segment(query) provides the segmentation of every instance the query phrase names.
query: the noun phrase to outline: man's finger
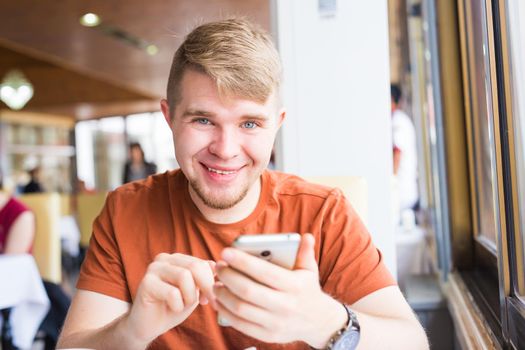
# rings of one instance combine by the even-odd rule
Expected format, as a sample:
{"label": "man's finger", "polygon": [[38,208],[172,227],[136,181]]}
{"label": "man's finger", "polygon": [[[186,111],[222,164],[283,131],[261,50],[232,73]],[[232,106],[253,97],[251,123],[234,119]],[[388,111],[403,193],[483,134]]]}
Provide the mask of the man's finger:
{"label": "man's finger", "polygon": [[206,299],[213,300],[214,296],[213,294],[214,274],[214,263],[209,261],[200,259],[186,255],[180,254],[161,254],[158,258],[162,261],[166,261],[173,265],[184,268],[190,271],[196,284]]}
{"label": "man's finger", "polygon": [[[179,289],[171,284],[164,281],[158,276],[150,275],[145,278],[144,281],[143,287],[145,290],[145,294],[146,298],[142,300],[146,305],[154,301],[165,302],[170,308],[173,312],[178,313],[183,311],[185,306],[182,296]],[[147,300],[151,298],[153,300]]]}
{"label": "man's finger", "polygon": [[276,311],[280,310],[285,302],[284,297],[280,291],[272,289],[262,284],[258,283],[244,274],[230,267],[218,264],[217,272],[219,281],[232,293],[241,299],[252,304],[271,311]]}
{"label": "man's finger", "polygon": [[234,294],[225,286],[220,283],[216,283],[214,286],[214,291],[217,297],[217,302],[224,306],[231,312],[237,316],[245,320],[249,320],[253,323],[258,324],[264,327],[269,327],[272,323],[273,313],[258,306],[248,302]]}
{"label": "man's finger", "polygon": [[248,276],[252,279],[272,288],[278,290],[285,290],[293,277],[290,271],[284,268],[254,256],[235,248],[225,248],[222,253],[222,257],[228,265]]}
{"label": "man's finger", "polygon": [[317,263],[315,259],[315,249],[314,251],[315,241],[313,235],[308,233],[301,236],[301,239],[297,254],[294,270],[297,269],[301,269],[308,270],[313,272],[318,273],[318,267]]}
{"label": "man's finger", "polygon": [[185,307],[190,306],[188,305],[184,305],[183,298],[179,289],[177,288],[169,288],[169,290],[167,290],[167,294],[165,298],[166,301],[168,305],[173,312],[178,313],[183,311]]}
{"label": "man's finger", "polygon": [[219,303],[217,303],[218,314],[220,319],[224,320],[227,325],[253,338],[258,339],[262,341],[268,341],[269,337],[268,335],[269,331],[263,327],[254,323],[237,316],[230,311],[224,306]]}
{"label": "man's finger", "polygon": [[199,296],[199,291],[193,276],[189,270],[172,265],[166,264],[162,270],[161,269],[160,277],[164,280],[176,286],[180,290],[185,306],[191,305],[197,301]]}

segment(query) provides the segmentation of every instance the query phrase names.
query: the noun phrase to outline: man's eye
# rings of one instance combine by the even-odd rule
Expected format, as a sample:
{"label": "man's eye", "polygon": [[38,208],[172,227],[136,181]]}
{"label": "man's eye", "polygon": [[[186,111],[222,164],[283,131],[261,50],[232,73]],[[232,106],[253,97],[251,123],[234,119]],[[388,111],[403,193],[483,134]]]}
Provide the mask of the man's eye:
{"label": "man's eye", "polygon": [[252,121],[248,121],[248,122],[243,123],[243,128],[249,129],[253,129],[257,127],[257,124],[256,123]]}
{"label": "man's eye", "polygon": [[207,125],[212,123],[208,120],[210,119],[204,118],[199,118],[195,120],[198,124]]}

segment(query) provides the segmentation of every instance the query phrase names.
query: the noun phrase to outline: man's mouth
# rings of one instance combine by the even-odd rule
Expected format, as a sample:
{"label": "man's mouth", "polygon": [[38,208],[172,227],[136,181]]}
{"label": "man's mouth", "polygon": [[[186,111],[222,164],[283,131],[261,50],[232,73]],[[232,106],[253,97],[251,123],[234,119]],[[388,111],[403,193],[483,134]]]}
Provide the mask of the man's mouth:
{"label": "man's mouth", "polygon": [[200,161],[201,166],[205,169],[211,174],[216,174],[222,176],[228,176],[230,177],[239,173],[243,166],[223,166],[216,164],[208,164],[201,162]]}
{"label": "man's mouth", "polygon": [[216,169],[208,167],[207,166],[208,171],[219,174],[224,175],[234,174],[237,171],[229,171]]}

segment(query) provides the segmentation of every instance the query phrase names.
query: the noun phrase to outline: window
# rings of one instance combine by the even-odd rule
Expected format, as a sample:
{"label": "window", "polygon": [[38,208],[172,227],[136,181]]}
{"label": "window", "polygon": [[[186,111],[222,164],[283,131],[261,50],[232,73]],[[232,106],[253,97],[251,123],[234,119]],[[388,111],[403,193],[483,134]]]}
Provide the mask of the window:
{"label": "window", "polygon": [[[454,290],[448,297],[455,320],[459,326],[461,344],[473,348],[496,348],[525,349],[525,67],[525,0],[460,0],[457,5],[436,0],[410,0],[408,4],[421,5],[423,22],[419,24],[415,15],[410,21],[412,67],[416,98],[424,124],[420,131],[424,133],[425,149],[430,156],[425,169],[428,193],[422,204],[436,220],[434,225],[437,239],[440,234],[439,223],[450,224],[450,240],[436,239],[437,253],[451,262],[449,271],[446,263],[439,266],[443,277],[449,272],[449,281]],[[445,162],[439,162],[440,150],[441,146],[446,146]],[[451,258],[438,252],[445,251],[448,243],[452,248]],[[479,342],[473,341],[470,330],[481,335]],[[436,21],[432,20],[432,9],[436,9]],[[439,33],[436,37],[431,36],[434,29]],[[441,191],[443,175],[445,191]],[[438,70],[432,65],[439,61]],[[440,207],[445,215],[439,217]],[[456,17],[458,29],[454,29]],[[456,91],[459,85],[464,91]]]}
{"label": "window", "polygon": [[138,142],[142,145],[147,160],[154,162],[157,166],[158,172],[179,168],[174,156],[173,141],[171,131],[166,122],[161,112],[154,113],[148,113],[129,115],[126,119],[126,129],[128,141],[134,141]]}
{"label": "window", "polygon": [[475,175],[473,183],[473,198],[475,218],[475,232],[477,241],[496,255],[497,247],[497,197],[496,182],[497,176],[496,171],[494,121],[495,116],[494,111],[493,90],[495,82],[491,79],[491,61],[490,57],[488,25],[485,1],[473,0],[467,0],[465,4],[467,16],[466,21],[467,47],[467,57],[469,69],[467,73],[470,96],[469,103],[470,107],[471,143],[472,158],[471,169]]}
{"label": "window", "polygon": [[507,275],[501,273],[508,257],[504,243],[506,238],[501,215],[505,216],[504,201],[500,196],[504,184],[501,165],[502,147],[500,142],[498,84],[498,74],[502,73],[497,70],[494,40],[498,40],[493,22],[492,4],[491,0],[463,0],[462,5],[464,37],[463,50],[463,60],[467,131],[470,177],[470,198],[473,217],[472,248],[474,252],[471,266],[460,266],[462,276],[493,333],[500,344],[504,343],[506,335],[506,324],[505,307],[502,302]]}
{"label": "window", "polygon": [[111,190],[122,184],[122,171],[126,157],[125,136],[124,118],[120,117],[111,117],[93,121],[86,121],[78,122],[75,129],[77,150],[77,173],[80,180],[85,181],[88,188],[95,188],[99,190]]}
{"label": "window", "polygon": [[172,134],[161,112],[128,115],[124,117],[119,116],[78,122],[75,129],[77,150],[77,170],[78,178],[84,182],[88,188],[95,188],[99,190],[112,190],[122,184],[124,166],[127,158],[127,142],[139,142],[143,148],[147,160],[156,164],[158,172],[179,168],[174,155]]}
{"label": "window", "polygon": [[524,300],[525,288],[523,266],[525,262],[523,257],[525,180],[524,117],[525,92],[523,87],[524,77],[524,28],[518,21],[519,16],[525,15],[525,5],[519,0],[494,1],[463,0],[464,59],[468,128],[472,209],[474,216],[474,256],[473,267],[463,269],[463,275],[478,305],[499,343],[522,349],[525,344],[525,307]]}

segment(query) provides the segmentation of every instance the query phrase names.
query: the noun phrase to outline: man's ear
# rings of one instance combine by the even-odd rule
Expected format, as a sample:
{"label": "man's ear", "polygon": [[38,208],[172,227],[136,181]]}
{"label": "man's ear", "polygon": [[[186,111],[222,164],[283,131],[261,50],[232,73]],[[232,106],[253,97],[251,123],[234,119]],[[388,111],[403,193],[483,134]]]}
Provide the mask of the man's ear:
{"label": "man's ear", "polygon": [[170,110],[168,102],[165,98],[160,101],[160,105],[162,113],[163,113],[164,117],[170,128],[172,127],[172,119],[170,114]]}
{"label": "man's ear", "polygon": [[277,128],[278,129],[280,128],[285,119],[286,115],[286,111],[284,107],[280,109],[278,113]]}

